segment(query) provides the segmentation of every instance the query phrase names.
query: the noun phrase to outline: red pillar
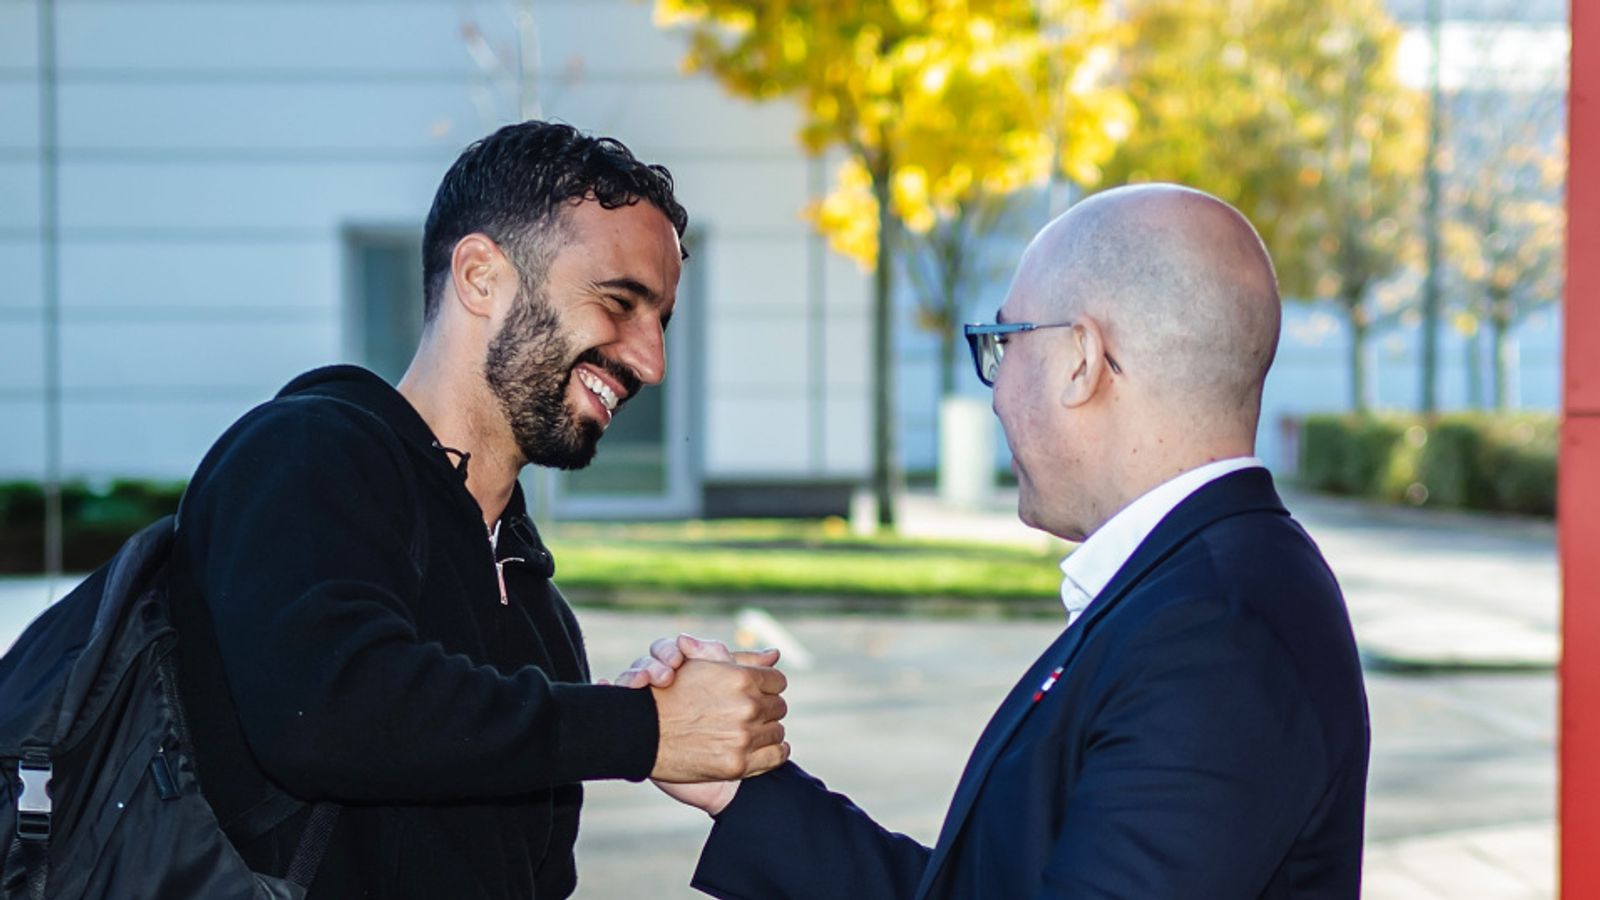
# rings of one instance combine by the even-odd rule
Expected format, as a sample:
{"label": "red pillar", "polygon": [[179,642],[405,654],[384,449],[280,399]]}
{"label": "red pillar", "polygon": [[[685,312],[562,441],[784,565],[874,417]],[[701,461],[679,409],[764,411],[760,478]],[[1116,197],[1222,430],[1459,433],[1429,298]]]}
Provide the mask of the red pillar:
{"label": "red pillar", "polygon": [[1560,556],[1563,576],[1563,656],[1560,667],[1560,895],[1569,900],[1600,897],[1600,762],[1600,510],[1594,507],[1600,499],[1600,301],[1600,177],[1600,7],[1591,0],[1571,0],[1572,47],[1569,133],[1568,248],[1565,307],[1564,420],[1562,432],[1558,506]]}

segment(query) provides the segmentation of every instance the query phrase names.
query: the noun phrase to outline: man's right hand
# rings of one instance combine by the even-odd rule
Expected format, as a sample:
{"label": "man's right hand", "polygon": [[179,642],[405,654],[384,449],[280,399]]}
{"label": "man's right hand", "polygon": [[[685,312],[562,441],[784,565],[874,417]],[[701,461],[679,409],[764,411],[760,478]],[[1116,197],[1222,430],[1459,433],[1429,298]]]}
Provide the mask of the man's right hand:
{"label": "man's right hand", "polygon": [[741,779],[773,769],[787,760],[790,751],[781,722],[788,708],[780,694],[786,687],[786,677],[774,668],[692,658],[678,666],[669,687],[650,687],[656,698],[659,723],[659,738],[656,762],[650,776],[658,782],[687,783]]}

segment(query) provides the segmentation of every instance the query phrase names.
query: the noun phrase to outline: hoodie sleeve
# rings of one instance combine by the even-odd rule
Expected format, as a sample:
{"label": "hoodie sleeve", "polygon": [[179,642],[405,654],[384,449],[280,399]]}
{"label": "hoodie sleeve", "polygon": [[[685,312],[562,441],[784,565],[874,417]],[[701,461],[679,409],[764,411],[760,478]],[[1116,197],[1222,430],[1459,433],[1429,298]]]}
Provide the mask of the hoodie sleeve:
{"label": "hoodie sleeve", "polygon": [[653,766],[659,732],[651,691],[554,682],[532,665],[506,675],[420,639],[405,602],[422,588],[409,551],[414,516],[401,447],[380,423],[330,403],[269,404],[253,414],[221,441],[185,499],[182,525],[197,548],[194,573],[210,608],[225,672],[246,742],[261,768],[289,792],[307,798],[395,803],[498,798],[585,779],[646,777]]}

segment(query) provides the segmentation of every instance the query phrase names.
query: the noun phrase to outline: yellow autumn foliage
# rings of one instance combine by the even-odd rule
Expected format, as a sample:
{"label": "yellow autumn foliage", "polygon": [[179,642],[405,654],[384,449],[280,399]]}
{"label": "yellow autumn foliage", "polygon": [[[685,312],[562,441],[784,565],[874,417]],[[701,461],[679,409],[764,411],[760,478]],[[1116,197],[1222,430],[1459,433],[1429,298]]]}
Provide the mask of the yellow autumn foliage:
{"label": "yellow autumn foliage", "polygon": [[1109,83],[1119,48],[1129,34],[1100,0],[656,0],[655,21],[688,32],[688,66],[712,73],[734,93],[758,99],[792,97],[802,108],[801,143],[813,153],[835,146],[847,152],[828,195],[805,212],[836,248],[870,267],[876,264],[879,221],[874,185],[888,184],[892,216],[913,233],[923,233],[981,195],[1005,194],[1047,181],[1056,171],[1086,187],[1099,183],[1102,167],[1133,128],[1135,112],[1124,92]]}
{"label": "yellow autumn foliage", "polygon": [[1425,138],[1426,98],[1400,84],[1396,63],[1401,31],[1380,0],[1250,0],[1127,0],[1126,8],[1135,37],[1118,64],[1140,116],[1139,126],[1117,149],[1106,171],[1107,182],[1175,181],[1203,188],[1235,204],[1258,226],[1275,260],[1286,296],[1355,298],[1418,256],[1417,227]]}

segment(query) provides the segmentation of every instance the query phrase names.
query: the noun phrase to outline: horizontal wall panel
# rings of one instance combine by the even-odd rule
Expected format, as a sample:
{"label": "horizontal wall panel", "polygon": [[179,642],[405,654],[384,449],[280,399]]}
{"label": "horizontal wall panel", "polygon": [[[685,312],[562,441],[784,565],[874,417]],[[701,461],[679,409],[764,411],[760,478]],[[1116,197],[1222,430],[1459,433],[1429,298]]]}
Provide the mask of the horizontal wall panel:
{"label": "horizontal wall panel", "polygon": [[43,296],[41,243],[35,238],[0,239],[0,273],[4,273],[5,289],[0,290],[0,313],[17,310],[29,310],[42,308],[44,304]]}
{"label": "horizontal wall panel", "polygon": [[[553,73],[589,73],[602,74],[618,70],[632,71],[653,70],[665,75],[678,75],[688,43],[687,36],[680,31],[655,28],[652,23],[654,3],[637,0],[541,0],[535,8],[536,21],[541,37],[541,64],[544,69]],[[596,40],[573,40],[578,35],[596,36]]]}
{"label": "horizontal wall panel", "polygon": [[42,399],[7,399],[0,399],[0,435],[4,435],[4,440],[0,440],[0,480],[38,480],[43,477],[45,465],[45,413]]}
{"label": "horizontal wall panel", "polygon": [[[290,74],[307,69],[357,72],[368,68],[476,72],[462,37],[463,7],[456,3],[253,2],[249,3],[163,2],[66,2],[58,4],[60,62],[64,69],[191,70],[266,70]],[[485,15],[485,31],[502,18],[507,23],[495,32],[510,29],[509,15]]]}
{"label": "horizontal wall panel", "polygon": [[[38,84],[31,80],[21,81],[0,81],[0,149],[37,152],[40,140],[40,99]],[[0,12],[0,32],[4,29],[4,13]],[[0,10],[4,9],[6,4],[0,2]]]}
{"label": "horizontal wall panel", "polygon": [[872,339],[870,318],[863,316],[848,316],[829,311],[823,328],[824,342],[823,352],[824,364],[823,380],[831,388],[844,388],[869,389],[872,377]]}
{"label": "horizontal wall panel", "polygon": [[720,237],[737,238],[742,231],[776,232],[784,236],[803,236],[809,227],[800,216],[808,200],[805,161],[797,156],[794,160],[686,159],[667,163],[675,177],[677,198],[688,208],[691,222],[703,224]]}
{"label": "horizontal wall panel", "polygon": [[773,315],[785,316],[804,315],[807,307],[809,287],[806,243],[800,236],[787,240],[742,240],[735,234],[717,236],[704,261],[691,258],[689,265],[703,264],[708,266],[709,315],[716,317],[727,315],[754,317]]}
{"label": "horizontal wall panel", "polygon": [[0,229],[19,229],[36,230],[39,226],[40,198],[40,165],[36,162],[0,162]]}
{"label": "horizontal wall panel", "polygon": [[187,479],[216,438],[251,407],[270,398],[270,392],[243,392],[236,396],[184,400],[68,401],[62,409],[62,470],[66,477],[101,479],[124,477],[170,479]]}
{"label": "horizontal wall panel", "polygon": [[830,249],[826,252],[826,303],[830,310],[858,310],[869,316],[872,302],[872,273],[870,269],[862,269],[857,262]]}
{"label": "horizontal wall panel", "polygon": [[439,164],[385,162],[305,165],[233,163],[154,162],[149,164],[79,163],[63,165],[61,186],[62,224],[65,229],[121,230],[134,237],[146,229],[174,229],[202,233],[210,229],[333,229],[346,222],[361,221],[418,224],[423,221],[439,181],[453,155]]}
{"label": "horizontal wall panel", "polygon": [[36,69],[38,62],[38,21],[36,16],[37,0],[6,0],[0,3],[0,66],[18,70]]}
{"label": "horizontal wall panel", "polygon": [[668,153],[701,153],[724,156],[757,153],[781,154],[798,158],[802,153],[795,137],[800,121],[794,104],[782,101],[760,104],[731,96],[708,77],[689,77],[670,72],[656,77],[645,75],[551,86],[544,104],[545,115],[567,121],[584,130],[614,136],[646,158]]}
{"label": "horizontal wall panel", "polygon": [[45,357],[45,325],[42,314],[22,320],[0,320],[0,390],[9,393],[17,391],[42,391],[45,383],[44,369]]}
{"label": "horizontal wall panel", "polygon": [[806,399],[802,392],[773,392],[761,397],[733,396],[711,389],[707,402],[708,416],[706,474],[711,477],[735,475],[779,475],[800,474],[807,471],[809,454]]}
{"label": "horizontal wall panel", "polygon": [[367,162],[363,152],[387,159],[406,151],[432,151],[449,160],[494,124],[482,121],[471,99],[471,83],[463,77],[459,83],[423,84],[351,84],[216,82],[175,83],[67,84],[61,89],[61,145],[67,154],[91,149],[100,153],[168,151],[181,158],[212,151],[237,150],[258,157],[309,155],[326,159],[348,154],[350,162]]}
{"label": "horizontal wall panel", "polygon": [[334,361],[339,356],[337,319],[322,323],[239,322],[74,324],[63,329],[63,386],[69,391],[92,391],[137,397],[143,389],[192,390],[201,395],[208,391],[245,389],[270,393],[301,371]]}
{"label": "horizontal wall panel", "polygon": [[333,237],[321,240],[250,242],[120,240],[116,241],[66,241],[62,247],[62,306],[67,311],[110,308],[132,315],[145,308],[190,308],[222,316],[234,311],[276,310],[286,312],[334,314],[341,308],[340,249]]}
{"label": "horizontal wall panel", "polygon": [[[249,230],[328,228],[350,220],[421,224],[440,178],[456,156],[455,149],[441,150],[436,161],[312,161],[301,164],[271,161],[182,160],[138,162],[68,161],[61,168],[62,226],[67,229],[138,230],[231,228]],[[707,225],[720,239],[757,231],[767,241],[775,234],[803,238],[808,228],[799,216],[806,202],[802,162],[733,159],[686,161],[672,165],[680,200],[688,208],[692,223]],[[0,164],[0,190],[16,198],[1,215],[0,225],[34,225],[34,219],[15,214],[20,207],[37,210],[37,165]]]}
{"label": "horizontal wall panel", "polygon": [[824,410],[824,464],[827,474],[866,477],[870,471],[872,442],[870,397],[862,391],[836,390],[827,392]]}
{"label": "horizontal wall panel", "polygon": [[729,314],[712,317],[708,324],[708,344],[705,366],[708,393],[714,398],[721,394],[745,396],[762,393],[771,388],[801,390],[809,378],[806,323],[803,316],[765,316],[755,319],[742,319]]}

